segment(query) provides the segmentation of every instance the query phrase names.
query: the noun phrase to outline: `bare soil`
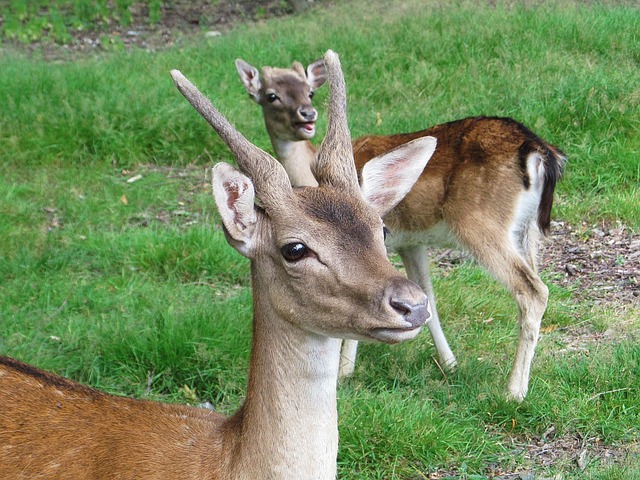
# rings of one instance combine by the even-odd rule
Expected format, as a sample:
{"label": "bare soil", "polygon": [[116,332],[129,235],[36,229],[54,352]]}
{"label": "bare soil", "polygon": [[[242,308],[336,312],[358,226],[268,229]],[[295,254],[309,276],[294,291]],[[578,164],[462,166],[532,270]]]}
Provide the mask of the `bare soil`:
{"label": "bare soil", "polygon": [[640,237],[621,224],[611,225],[604,222],[597,225],[591,225],[585,222],[580,225],[570,225],[560,220],[552,223],[552,236],[542,250],[542,263],[545,268],[555,274],[552,281],[569,288],[579,297],[596,303],[609,302],[640,305]]}
{"label": "bare soil", "polygon": [[[568,470],[577,471],[583,471],[590,465],[597,462],[602,465],[626,464],[632,457],[640,455],[640,445],[608,446],[602,443],[600,439],[596,437],[584,438],[577,434],[554,437],[554,430],[551,426],[543,435],[532,438],[512,437],[506,441],[511,443],[510,457],[524,457],[524,463],[529,466],[518,469],[509,470],[498,464],[488,466],[485,476],[494,480],[563,480],[563,475],[548,477],[533,474],[544,469],[561,466]],[[443,469],[430,473],[423,477],[431,480],[475,478],[466,476],[457,469]],[[510,463],[509,458],[505,458],[504,464]]]}

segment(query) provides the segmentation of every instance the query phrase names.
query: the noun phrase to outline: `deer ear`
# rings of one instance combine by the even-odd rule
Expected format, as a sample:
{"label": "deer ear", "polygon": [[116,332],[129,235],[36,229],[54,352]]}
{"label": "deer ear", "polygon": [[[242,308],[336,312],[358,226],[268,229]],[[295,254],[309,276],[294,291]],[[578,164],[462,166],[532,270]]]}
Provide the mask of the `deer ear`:
{"label": "deer ear", "polygon": [[362,170],[361,177],[361,190],[364,198],[382,217],[397,205],[413,187],[435,150],[437,140],[433,137],[425,136],[407,143],[368,161]]}
{"label": "deer ear", "polygon": [[259,91],[261,87],[259,72],[256,68],[241,59],[236,59],[235,64],[242,83],[249,94],[254,101],[258,102],[259,98]]}
{"label": "deer ear", "polygon": [[328,78],[328,73],[323,59],[319,59],[309,65],[306,70],[307,80],[308,85],[314,90],[318,88],[324,84]]}
{"label": "deer ear", "polygon": [[255,193],[251,180],[243,174],[228,164],[222,162],[215,165],[212,170],[212,183],[214,198],[224,226],[227,240],[238,252],[250,259],[254,250],[256,226],[258,218],[254,204]]}

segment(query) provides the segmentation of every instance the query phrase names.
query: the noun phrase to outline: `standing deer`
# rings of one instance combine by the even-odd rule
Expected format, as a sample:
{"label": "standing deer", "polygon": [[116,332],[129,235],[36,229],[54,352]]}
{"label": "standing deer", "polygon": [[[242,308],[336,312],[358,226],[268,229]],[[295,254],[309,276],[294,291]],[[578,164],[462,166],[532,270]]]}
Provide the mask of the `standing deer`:
{"label": "standing deer", "polygon": [[[408,277],[422,287],[429,298],[432,314],[428,327],[433,338],[441,366],[446,370],[452,370],[458,365],[441,328],[429,271],[429,258],[425,245],[454,245],[467,251],[491,274],[511,292],[519,308],[519,337],[516,355],[508,383],[508,397],[521,402],[527,394],[531,366],[548,297],[548,289],[537,272],[537,253],[540,234],[548,233],[555,186],[564,169],[565,156],[559,149],[545,142],[523,125],[509,118],[473,117],[439,125],[418,132],[383,136],[366,135],[352,142],[357,171],[362,175],[373,158],[383,162],[385,156],[394,156],[393,149],[407,142],[426,136],[437,137],[438,145],[435,153],[409,193],[384,219],[392,234],[387,237],[387,245],[397,251],[403,261]],[[319,60],[304,68],[298,61],[289,69],[265,67],[260,71],[239,58],[235,66],[250,97],[262,107],[266,127],[278,159],[287,171],[293,185],[315,185],[312,173],[315,149],[309,140],[315,132],[314,124],[317,114],[311,103],[312,93],[326,81],[327,73],[323,60]],[[354,370],[357,342],[345,341],[341,355],[340,376],[350,375]]]}
{"label": "standing deer", "polygon": [[[381,180],[369,196],[360,192],[352,157],[345,110],[346,96],[338,56],[329,50],[325,57],[331,80],[328,132],[313,168],[319,187],[293,189],[285,172],[274,158],[247,141],[178,70],[171,73],[178,88],[228,145],[245,174],[222,162],[213,168],[214,195],[230,245],[251,260],[254,311],[252,344],[246,401],[236,414],[228,418],[207,410],[113,396],[6,357],[0,357],[0,477],[8,479],[218,479],[222,480],[299,479],[335,479],[338,442],[336,391],[340,343],[335,336],[394,343],[414,338],[430,315],[426,296],[419,287],[399,274],[386,258],[381,217],[404,196],[416,180],[402,170],[422,169],[436,141],[428,137],[398,150],[397,162],[374,165],[370,173]],[[254,205],[254,194],[261,206]]]}

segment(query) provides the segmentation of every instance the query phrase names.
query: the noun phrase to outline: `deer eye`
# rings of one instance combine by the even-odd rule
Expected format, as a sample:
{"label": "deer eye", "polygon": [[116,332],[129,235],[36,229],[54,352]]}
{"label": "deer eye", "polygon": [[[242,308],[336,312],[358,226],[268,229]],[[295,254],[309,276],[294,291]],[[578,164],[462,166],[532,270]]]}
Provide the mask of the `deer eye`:
{"label": "deer eye", "polygon": [[309,95],[309,99],[312,99],[314,96],[314,92],[312,91],[310,91]]}
{"label": "deer eye", "polygon": [[302,243],[290,243],[285,245],[281,248],[281,252],[284,258],[289,262],[296,262],[306,257],[309,251],[306,245]]}
{"label": "deer eye", "polygon": [[266,96],[267,101],[271,103],[275,102],[278,98],[278,96],[274,93],[268,93]]}
{"label": "deer eye", "polygon": [[387,236],[391,233],[388,227],[384,226],[383,227],[383,239],[386,240]]}

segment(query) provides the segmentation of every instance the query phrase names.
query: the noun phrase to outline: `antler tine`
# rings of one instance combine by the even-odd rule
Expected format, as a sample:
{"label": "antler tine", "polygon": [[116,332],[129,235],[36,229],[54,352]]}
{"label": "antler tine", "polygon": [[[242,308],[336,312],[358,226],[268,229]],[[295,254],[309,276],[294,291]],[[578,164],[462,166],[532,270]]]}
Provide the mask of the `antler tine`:
{"label": "antler tine", "polygon": [[315,176],[320,183],[327,183],[354,193],[359,191],[357,176],[353,156],[350,133],[348,126],[346,111],[346,87],[338,55],[329,49],[324,56],[324,61],[327,67],[329,74],[330,94],[328,102],[328,126],[326,135],[318,152],[313,170]]}
{"label": "antler tine", "polygon": [[172,79],[180,91],[189,102],[207,121],[216,131],[232,152],[239,166],[253,181],[257,195],[265,208],[277,205],[282,202],[282,195],[291,191],[291,185],[285,170],[273,157],[250,142],[239,132],[228,121],[198,89],[178,70],[171,70]]}

